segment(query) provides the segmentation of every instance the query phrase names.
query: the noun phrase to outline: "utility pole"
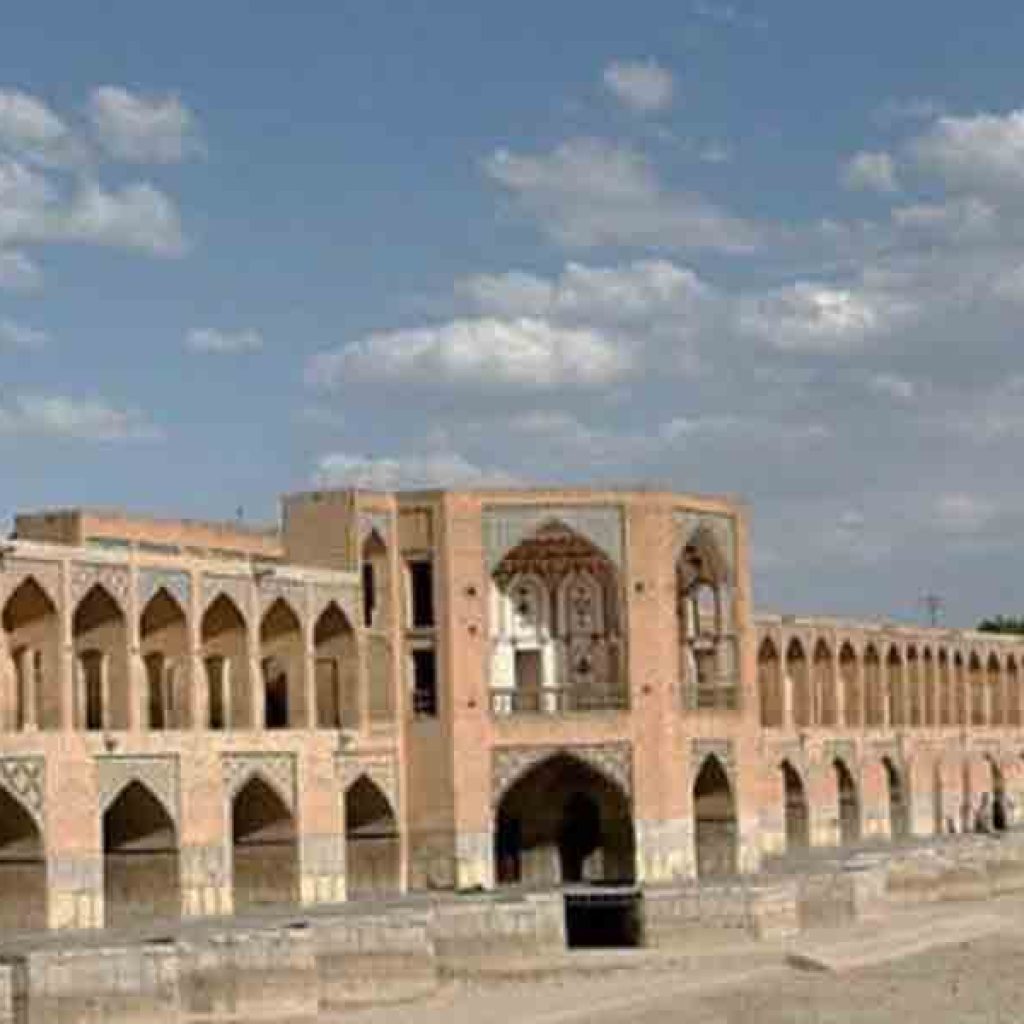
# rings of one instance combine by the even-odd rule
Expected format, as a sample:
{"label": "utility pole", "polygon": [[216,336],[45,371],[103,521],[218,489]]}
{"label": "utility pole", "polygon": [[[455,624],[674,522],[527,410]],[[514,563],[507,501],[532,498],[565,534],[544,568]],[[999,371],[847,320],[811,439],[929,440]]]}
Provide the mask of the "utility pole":
{"label": "utility pole", "polygon": [[925,608],[928,617],[929,625],[934,628],[938,625],[939,619],[944,606],[944,600],[939,594],[928,592],[922,595],[921,602]]}

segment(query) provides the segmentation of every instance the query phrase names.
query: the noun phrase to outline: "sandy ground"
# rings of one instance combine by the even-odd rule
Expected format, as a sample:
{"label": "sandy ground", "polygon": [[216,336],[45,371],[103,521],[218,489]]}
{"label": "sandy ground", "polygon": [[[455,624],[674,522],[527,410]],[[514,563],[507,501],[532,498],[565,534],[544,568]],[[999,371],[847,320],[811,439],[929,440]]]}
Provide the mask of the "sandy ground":
{"label": "sandy ground", "polygon": [[[564,1024],[627,1022],[638,1024],[848,1024],[956,1024],[1024,1022],[1024,926],[1024,905],[1004,906],[1005,929],[971,941],[952,944],[863,969],[835,974],[790,967],[780,951],[708,959],[707,964],[645,964],[639,959],[633,969],[592,974],[571,972],[557,978],[452,985],[425,1003],[322,1016],[323,1024],[343,1020],[355,1024]],[[946,913],[957,915],[957,907],[946,906]]]}

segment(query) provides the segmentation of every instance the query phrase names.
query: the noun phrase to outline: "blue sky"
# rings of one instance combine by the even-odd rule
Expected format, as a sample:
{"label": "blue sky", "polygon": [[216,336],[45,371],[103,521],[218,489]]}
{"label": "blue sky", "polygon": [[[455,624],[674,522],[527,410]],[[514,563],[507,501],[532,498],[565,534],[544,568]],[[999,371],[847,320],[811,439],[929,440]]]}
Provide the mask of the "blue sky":
{"label": "blue sky", "polygon": [[757,603],[785,609],[919,618],[923,591],[940,592],[952,624],[1024,606],[1024,487],[1017,469],[1024,428],[1020,327],[1024,313],[1024,84],[1019,57],[1021,5],[741,3],[302,4],[219,3],[22,4],[4,16],[0,63],[0,508],[93,503],[167,514],[271,520],[280,491],[319,485],[638,482],[742,495],[753,509]]}

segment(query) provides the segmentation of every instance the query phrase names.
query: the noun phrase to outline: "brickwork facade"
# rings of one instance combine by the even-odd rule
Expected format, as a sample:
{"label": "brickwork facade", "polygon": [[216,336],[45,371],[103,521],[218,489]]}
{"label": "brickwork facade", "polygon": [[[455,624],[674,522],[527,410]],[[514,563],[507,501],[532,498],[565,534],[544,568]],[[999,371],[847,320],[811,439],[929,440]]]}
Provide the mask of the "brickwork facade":
{"label": "brickwork facade", "polygon": [[625,881],[648,885],[759,872],[765,859],[795,850],[1011,824],[1024,780],[1024,644],[974,633],[754,614],[752,605],[746,508],[732,500],[648,491],[316,492],[285,497],[281,529],[262,531],[71,510],[17,517],[15,535],[0,550],[0,923],[9,928],[93,928],[146,916],[208,916],[268,903],[327,903],[410,890]]}

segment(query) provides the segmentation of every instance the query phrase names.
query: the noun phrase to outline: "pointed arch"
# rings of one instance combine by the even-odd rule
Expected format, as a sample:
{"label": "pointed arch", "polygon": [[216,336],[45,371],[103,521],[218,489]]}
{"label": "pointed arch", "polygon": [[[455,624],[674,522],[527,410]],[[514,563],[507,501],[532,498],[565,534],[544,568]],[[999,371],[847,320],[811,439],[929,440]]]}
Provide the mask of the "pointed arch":
{"label": "pointed arch", "polygon": [[507,787],[497,804],[494,829],[495,876],[498,884],[554,884],[586,881],[605,882],[630,882],[635,876],[635,853],[631,801],[622,786],[607,773],[563,749],[530,766]]}
{"label": "pointed arch", "polygon": [[818,638],[814,648],[813,661],[813,695],[817,710],[814,719],[817,724],[825,726],[834,726],[838,724],[838,701],[835,663],[830,646],[824,638]]}
{"label": "pointed arch", "polygon": [[890,644],[887,654],[885,667],[886,675],[886,690],[888,722],[890,726],[899,727],[907,724],[907,713],[906,686],[904,672],[904,659],[900,648],[895,644]]}
{"label": "pointed arch", "polygon": [[860,668],[856,651],[850,641],[844,641],[840,647],[839,658],[839,672],[843,697],[844,724],[849,727],[857,727],[862,725],[864,715],[862,686]]}
{"label": "pointed arch", "polygon": [[35,818],[16,796],[4,787],[0,787],[0,927],[6,932],[22,929],[41,929],[46,927],[47,909],[47,873],[44,844],[41,829]]}
{"label": "pointed arch", "polygon": [[793,723],[797,728],[813,725],[813,708],[808,661],[803,645],[799,638],[794,636],[789,641],[786,647],[786,674],[792,696],[791,703],[793,714]]}
{"label": "pointed arch", "polygon": [[359,657],[356,634],[351,622],[337,603],[331,600],[316,619],[313,632],[315,679],[316,723],[319,728],[358,728],[360,719]]}
{"label": "pointed arch", "polygon": [[912,644],[906,648],[905,688],[906,692],[906,724],[913,726],[919,726],[923,724],[923,696],[921,691],[922,681],[918,651],[916,646]]}
{"label": "pointed arch", "polygon": [[836,802],[839,814],[839,841],[842,846],[852,845],[861,839],[861,807],[858,787],[853,774],[844,759],[838,757],[833,760],[832,766],[836,790]]}
{"label": "pointed arch", "polygon": [[0,609],[0,683],[4,680],[4,661],[7,661],[7,674],[10,689],[0,693],[0,726],[17,730],[34,727],[53,728],[60,724],[60,697],[57,684],[60,646],[60,620],[56,605],[48,592],[35,576],[29,574],[11,591]]}
{"label": "pointed arch", "polygon": [[994,756],[988,753],[985,757],[989,772],[989,781],[990,789],[985,802],[990,826],[993,831],[998,832],[1005,831],[1008,825],[1008,818],[1007,799],[1004,773],[998,761]]}
{"label": "pointed arch", "polygon": [[387,797],[377,784],[367,774],[361,774],[345,791],[346,876],[349,898],[380,897],[397,893],[400,888],[400,842],[396,815]]}
{"label": "pointed arch", "polygon": [[105,914],[107,925],[119,926],[131,921],[179,917],[181,908],[180,870],[177,832],[171,812],[151,789],[138,779],[132,779],[124,785],[105,810],[102,822]]}
{"label": "pointed arch", "polygon": [[986,724],[993,726],[1001,726],[1006,724],[1005,709],[1005,698],[1003,682],[1003,668],[1000,658],[995,652],[991,652],[987,660],[985,685],[986,695]]}
{"label": "pointed arch", "polygon": [[738,872],[738,828],[735,797],[727,771],[721,761],[712,752],[704,758],[693,784],[693,801],[695,821],[695,839],[698,878],[729,877]]}
{"label": "pointed arch", "polygon": [[133,717],[129,677],[127,619],[121,606],[102,583],[94,583],[80,599],[73,612],[72,625],[74,648],[77,665],[75,703],[77,728],[91,730],[129,728]]}
{"label": "pointed arch", "polygon": [[967,669],[967,687],[968,691],[969,723],[974,726],[985,726],[986,722],[986,683],[983,663],[977,651],[971,651],[968,658]]}
{"label": "pointed arch", "polygon": [[872,727],[878,727],[883,725],[885,718],[885,697],[882,678],[881,661],[877,648],[873,643],[869,643],[865,648],[863,660],[865,695],[865,725]]}
{"label": "pointed arch", "polygon": [[810,820],[808,799],[803,777],[789,760],[785,758],[778,767],[782,776],[784,800],[784,815],[787,852],[806,850],[810,845]]}
{"label": "pointed arch", "polygon": [[200,621],[200,632],[206,689],[207,725],[212,731],[251,724],[253,717],[247,619],[231,595],[221,591],[208,604]]}
{"label": "pointed arch", "polygon": [[931,647],[927,646],[923,649],[922,660],[923,714],[923,725],[934,727],[939,724],[938,711],[939,700],[938,689],[938,682],[935,667],[935,661]]}
{"label": "pointed arch", "polygon": [[764,637],[758,651],[758,682],[762,725],[766,727],[781,727],[784,723],[784,695],[780,661],[777,649],[771,637]]}
{"label": "pointed arch", "polygon": [[944,646],[938,649],[937,663],[939,698],[938,721],[941,726],[949,726],[954,723],[955,707],[952,667],[950,661],[948,651]]}
{"label": "pointed arch", "polygon": [[960,725],[970,724],[970,704],[967,691],[967,676],[965,662],[961,651],[957,649],[953,652],[952,663],[953,709],[954,719],[953,724]]}
{"label": "pointed arch", "polygon": [[190,721],[189,694],[188,681],[190,672],[189,641],[186,612],[176,596],[167,587],[161,586],[150,597],[140,615],[140,653],[144,663],[147,687],[146,702],[148,728],[155,730],[187,727]]}
{"label": "pointed arch", "polygon": [[298,857],[296,824],[288,804],[273,784],[260,772],[254,771],[236,789],[231,801],[231,841],[234,901],[236,910],[268,904],[293,903],[298,899]]}
{"label": "pointed arch", "polygon": [[890,757],[883,757],[882,762],[885,774],[887,788],[890,834],[891,838],[896,839],[908,836],[910,823],[909,812],[909,794],[904,775]]}
{"label": "pointed arch", "polygon": [[1010,726],[1020,726],[1024,720],[1022,713],[1024,709],[1024,701],[1022,701],[1021,686],[1017,658],[1012,654],[1007,657],[1006,666],[1007,722]]}

